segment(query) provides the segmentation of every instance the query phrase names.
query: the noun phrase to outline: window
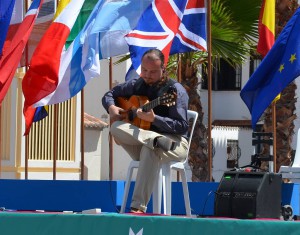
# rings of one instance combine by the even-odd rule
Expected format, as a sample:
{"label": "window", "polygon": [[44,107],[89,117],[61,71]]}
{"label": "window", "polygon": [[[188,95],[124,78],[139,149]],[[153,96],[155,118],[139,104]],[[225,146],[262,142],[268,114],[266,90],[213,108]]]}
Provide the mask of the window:
{"label": "window", "polygon": [[249,78],[251,77],[251,76],[257,68],[261,62],[261,57],[259,56],[254,56],[250,58],[250,63]]}
{"label": "window", "polygon": [[239,167],[238,160],[240,158],[241,154],[241,149],[240,149],[238,144],[238,140],[234,140],[228,139],[227,142],[227,168],[232,168]]}
{"label": "window", "polygon": [[[241,66],[238,66],[234,67],[225,60],[223,59],[219,59],[221,60],[215,62],[213,66],[212,77],[212,89],[215,90],[241,90],[242,71]],[[202,84],[202,89],[208,89],[207,71],[202,70],[202,75],[203,79]]]}

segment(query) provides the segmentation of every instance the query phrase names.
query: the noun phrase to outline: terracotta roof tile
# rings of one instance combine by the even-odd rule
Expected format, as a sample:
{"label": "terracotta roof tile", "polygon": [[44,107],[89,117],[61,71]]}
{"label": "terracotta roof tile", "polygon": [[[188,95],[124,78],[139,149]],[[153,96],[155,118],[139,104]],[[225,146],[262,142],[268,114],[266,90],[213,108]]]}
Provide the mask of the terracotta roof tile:
{"label": "terracotta roof tile", "polygon": [[89,128],[93,128],[103,130],[103,129],[108,127],[109,125],[101,120],[93,116],[86,113],[84,113],[84,127]]}

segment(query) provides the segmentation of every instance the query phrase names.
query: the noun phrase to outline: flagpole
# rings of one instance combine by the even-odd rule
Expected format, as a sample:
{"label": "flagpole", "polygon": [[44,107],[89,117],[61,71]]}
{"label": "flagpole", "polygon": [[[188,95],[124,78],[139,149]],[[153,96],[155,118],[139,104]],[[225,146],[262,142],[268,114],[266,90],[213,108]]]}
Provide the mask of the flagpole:
{"label": "flagpole", "polygon": [[0,180],[2,177],[1,178],[2,167],[2,104],[0,104]]}
{"label": "flagpole", "polygon": [[[109,180],[113,180],[113,138],[110,132],[109,134]],[[109,90],[113,89],[112,88],[112,57],[110,57],[109,60]]]}
{"label": "flagpole", "polygon": [[[27,181],[28,177],[28,159],[29,143],[29,134],[25,136],[25,178]],[[28,57],[26,54],[25,60],[26,58],[25,65],[25,74],[28,70]],[[28,9],[28,1],[25,1],[25,6],[27,12]],[[26,44],[27,46],[27,43]]]}
{"label": "flagpole", "polygon": [[54,121],[53,142],[54,146],[53,147],[53,180],[56,180],[56,167],[57,153],[58,153],[57,149],[58,129],[58,104],[55,104],[54,107]]}
{"label": "flagpole", "polygon": [[[53,142],[54,146],[53,147],[53,180],[56,180],[56,169],[57,151],[57,145],[58,129],[58,124],[57,126],[58,120],[58,104],[54,104],[54,121]],[[59,0],[56,0],[57,4],[58,4]]]}
{"label": "flagpole", "polygon": [[84,156],[84,87],[81,91],[81,180],[84,180],[84,166],[85,164],[84,159],[85,161]]}
{"label": "flagpole", "polygon": [[27,181],[28,177],[28,147],[29,149],[28,145],[29,145],[28,141],[29,135],[25,136],[25,175],[24,177]]}
{"label": "flagpole", "polygon": [[182,81],[182,77],[181,74],[182,70],[181,65],[182,67],[182,62],[180,53],[178,53],[177,56],[178,61],[178,65],[177,78],[179,83],[183,82]]}
{"label": "flagpole", "polygon": [[276,152],[277,144],[277,138],[276,121],[277,123],[276,118],[276,101],[275,101],[273,102],[272,103],[272,121],[273,137],[273,172],[277,173],[276,166],[277,168],[276,164],[277,158]]}
{"label": "flagpole", "polygon": [[[182,67],[182,62],[180,53],[177,54],[178,64],[177,79],[180,84],[182,81],[182,73],[181,75],[182,70],[181,65]],[[178,170],[177,173],[177,183],[180,179],[180,174]]]}
{"label": "flagpole", "polygon": [[212,98],[211,100],[212,93],[211,95],[212,89],[212,70],[211,49],[211,0],[207,0],[207,41],[208,61],[208,126],[207,130],[208,134],[208,161],[209,181],[212,181],[212,144],[211,140],[212,140],[211,136],[212,110]]}

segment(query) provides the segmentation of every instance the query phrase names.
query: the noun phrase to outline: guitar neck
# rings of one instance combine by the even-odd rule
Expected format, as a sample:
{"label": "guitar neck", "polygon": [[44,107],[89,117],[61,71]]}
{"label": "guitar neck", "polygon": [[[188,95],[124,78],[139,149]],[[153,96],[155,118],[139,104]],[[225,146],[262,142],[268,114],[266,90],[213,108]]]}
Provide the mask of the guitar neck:
{"label": "guitar neck", "polygon": [[152,109],[159,105],[160,105],[160,97],[157,98],[145,104],[141,107],[143,112],[147,112]]}

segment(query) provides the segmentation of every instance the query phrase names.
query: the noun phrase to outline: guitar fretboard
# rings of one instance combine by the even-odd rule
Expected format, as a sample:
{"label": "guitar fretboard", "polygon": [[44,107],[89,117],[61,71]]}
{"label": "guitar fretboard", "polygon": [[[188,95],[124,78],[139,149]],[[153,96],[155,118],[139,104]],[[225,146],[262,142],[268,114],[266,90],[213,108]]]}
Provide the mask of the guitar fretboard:
{"label": "guitar fretboard", "polygon": [[148,103],[147,103],[142,106],[142,110],[143,112],[147,112],[152,109],[159,105],[160,105],[160,97],[157,98],[153,100]]}

